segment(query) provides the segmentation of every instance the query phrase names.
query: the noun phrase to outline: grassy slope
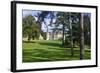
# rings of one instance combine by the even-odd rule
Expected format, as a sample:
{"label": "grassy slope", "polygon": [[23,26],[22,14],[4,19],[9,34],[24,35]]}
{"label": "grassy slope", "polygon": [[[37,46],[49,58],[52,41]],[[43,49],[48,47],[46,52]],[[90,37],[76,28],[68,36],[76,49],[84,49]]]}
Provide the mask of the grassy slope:
{"label": "grassy slope", "polygon": [[[30,43],[24,42],[23,45],[23,62],[35,62],[48,61],[52,61],[67,60],[79,60],[79,48],[74,48],[74,55],[75,56],[71,57],[71,52],[70,48],[62,48],[61,46],[61,42],[59,41],[49,41],[51,40],[47,41],[41,40],[39,41],[34,41]],[[90,50],[89,49],[85,49],[85,59],[90,59]]]}

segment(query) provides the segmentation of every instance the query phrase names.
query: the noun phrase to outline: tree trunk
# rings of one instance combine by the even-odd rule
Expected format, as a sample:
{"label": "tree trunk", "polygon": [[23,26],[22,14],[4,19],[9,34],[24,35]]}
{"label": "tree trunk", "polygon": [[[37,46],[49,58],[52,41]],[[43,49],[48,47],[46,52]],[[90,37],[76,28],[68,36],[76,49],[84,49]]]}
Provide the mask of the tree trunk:
{"label": "tree trunk", "polygon": [[47,24],[46,23],[45,21],[44,23],[47,29],[46,34],[46,40],[50,40],[49,29]]}
{"label": "tree trunk", "polygon": [[65,39],[64,35],[65,37],[65,25],[63,23],[63,32],[62,36],[63,34],[62,41],[62,46],[64,47],[65,42],[64,37]]}
{"label": "tree trunk", "polygon": [[28,42],[30,42],[31,38],[31,37],[32,36],[28,35]]}
{"label": "tree trunk", "polygon": [[71,56],[75,55],[74,54],[73,43],[73,38],[72,31],[72,27],[71,16],[71,12],[70,15],[70,19],[69,17],[70,27],[70,41],[71,47],[70,45],[71,49]]}
{"label": "tree trunk", "polygon": [[48,25],[46,25],[47,31],[46,32],[47,36],[46,40],[50,40],[49,32]]}
{"label": "tree trunk", "polygon": [[55,30],[53,30],[52,35],[52,40],[55,40]]}
{"label": "tree trunk", "polygon": [[83,13],[81,13],[80,16],[80,60],[83,60],[84,58],[84,31],[83,18]]}
{"label": "tree trunk", "polygon": [[71,56],[75,55],[74,54],[73,43],[73,38],[72,33],[72,29],[70,30],[71,32],[70,38],[71,46]]}

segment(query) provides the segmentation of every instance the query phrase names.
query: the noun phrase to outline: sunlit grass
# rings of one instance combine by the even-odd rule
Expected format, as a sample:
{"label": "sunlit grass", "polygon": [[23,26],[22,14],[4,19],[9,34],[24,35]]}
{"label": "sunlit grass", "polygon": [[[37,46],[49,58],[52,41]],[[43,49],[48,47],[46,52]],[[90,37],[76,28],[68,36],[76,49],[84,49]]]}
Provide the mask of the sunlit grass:
{"label": "sunlit grass", "polygon": [[[54,41],[48,40],[50,41],[42,40],[35,40],[37,41],[33,41],[29,43],[27,42],[23,42],[23,62],[35,62],[50,61],[59,61],[63,60],[61,61],[70,60],[79,60],[80,58],[80,53],[79,48],[74,48],[74,55],[72,58],[71,53],[71,49],[69,48],[63,48],[61,45],[61,41]],[[90,49],[86,49],[85,47],[85,59],[90,59],[91,58],[91,54]]]}

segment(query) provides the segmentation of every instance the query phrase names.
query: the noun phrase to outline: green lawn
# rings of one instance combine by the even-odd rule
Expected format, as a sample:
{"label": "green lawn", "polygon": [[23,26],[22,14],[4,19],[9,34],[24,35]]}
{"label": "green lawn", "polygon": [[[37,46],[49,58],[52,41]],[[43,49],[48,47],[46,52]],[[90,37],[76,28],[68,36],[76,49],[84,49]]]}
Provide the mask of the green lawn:
{"label": "green lawn", "polygon": [[[61,47],[61,42],[59,41],[54,41],[48,40],[50,41],[42,40],[35,40],[37,41],[33,41],[29,43],[27,42],[23,42],[23,62],[36,62],[51,61],[59,61],[63,60],[61,61],[70,60],[79,60],[79,52],[80,54],[79,49],[80,48],[74,48],[74,55],[75,56],[71,57],[71,52],[70,48],[65,48]],[[90,59],[91,58],[91,54],[90,49],[85,48],[85,59]]]}

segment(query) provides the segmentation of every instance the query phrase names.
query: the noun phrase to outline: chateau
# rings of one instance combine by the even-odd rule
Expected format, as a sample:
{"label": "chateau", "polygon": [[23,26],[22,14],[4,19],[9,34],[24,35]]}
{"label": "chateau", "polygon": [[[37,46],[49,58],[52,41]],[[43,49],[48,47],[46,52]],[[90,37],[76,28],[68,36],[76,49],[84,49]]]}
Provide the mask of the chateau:
{"label": "chateau", "polygon": [[62,39],[62,33],[54,33],[50,32],[48,33],[47,34],[47,40],[57,40]]}

